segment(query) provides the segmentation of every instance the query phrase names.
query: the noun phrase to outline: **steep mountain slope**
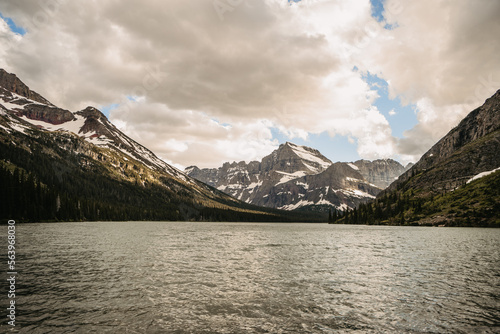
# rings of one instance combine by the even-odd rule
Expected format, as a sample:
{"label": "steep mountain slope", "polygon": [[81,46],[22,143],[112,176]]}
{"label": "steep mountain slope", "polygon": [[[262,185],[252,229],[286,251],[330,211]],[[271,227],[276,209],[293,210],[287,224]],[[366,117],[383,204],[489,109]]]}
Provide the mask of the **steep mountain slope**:
{"label": "steep mountain slope", "polygon": [[483,172],[495,169],[499,166],[500,157],[498,153],[498,131],[500,127],[500,91],[498,91],[481,106],[476,109],[463,119],[458,126],[453,129],[427,152],[422,157],[412,168],[401,176],[388,190],[393,190],[400,186],[416,174],[424,172],[418,179],[411,182],[416,188],[437,191],[451,191],[464,184],[473,176]]}
{"label": "steep mountain slope", "polygon": [[362,160],[358,160],[352,164],[357,167],[359,171],[367,181],[375,185],[379,188],[384,189],[386,188],[393,182],[404,172],[405,172],[405,168],[398,162],[391,159],[381,159],[372,161]]}
{"label": "steep mountain slope", "polygon": [[[500,151],[500,89],[481,106],[470,113],[453,129],[437,143],[409,170],[403,174],[383,192],[379,194],[376,201],[371,206],[359,208],[366,214],[366,221],[379,221],[387,223],[447,225],[486,226],[500,226],[500,187],[499,183]],[[478,177],[488,173],[488,176]],[[358,212],[358,218],[362,215]]]}
{"label": "steep mountain slope", "polygon": [[269,155],[263,158],[261,162],[255,161],[248,163],[242,162],[229,164],[225,163],[221,168],[207,169],[200,169],[195,166],[188,167],[185,171],[189,175],[195,178],[246,202],[261,206],[288,210],[305,209],[319,209],[312,206],[323,206],[324,211],[332,207],[339,211],[354,207],[375,197],[382,190],[365,179],[370,178],[385,186],[389,179],[393,181],[404,169],[398,162],[391,160],[379,160],[372,162],[360,160],[354,163],[338,163],[334,164],[318,151],[308,147],[300,146],[287,142]]}
{"label": "steep mountain slope", "polygon": [[277,212],[270,213],[241,202],[203,183],[189,177],[157,157],[149,150],[128,137],[107,120],[101,112],[91,107],[74,113],[57,107],[36,93],[32,91],[14,75],[0,69],[0,174],[4,183],[11,185],[2,189],[0,218],[36,220],[127,219],[141,220],[146,219],[165,219],[174,220],[197,219],[279,220],[286,219]]}

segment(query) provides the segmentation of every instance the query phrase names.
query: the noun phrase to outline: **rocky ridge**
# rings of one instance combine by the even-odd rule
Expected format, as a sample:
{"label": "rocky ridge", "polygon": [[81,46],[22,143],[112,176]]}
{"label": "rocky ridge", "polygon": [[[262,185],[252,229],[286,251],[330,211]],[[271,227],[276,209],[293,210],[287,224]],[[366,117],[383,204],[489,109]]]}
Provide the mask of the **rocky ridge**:
{"label": "rocky ridge", "polygon": [[391,159],[371,161],[362,160],[352,163],[333,163],[317,150],[287,142],[260,161],[224,163],[222,167],[201,169],[195,166],[187,167],[184,171],[189,175],[245,202],[267,207],[291,210],[315,206],[322,206],[342,210],[355,207],[360,204],[372,199],[385,187],[404,171],[404,167],[397,162]]}
{"label": "rocky ridge", "polygon": [[363,160],[359,160],[353,163],[354,166],[358,168],[359,172],[363,175],[366,180],[381,189],[385,189],[393,182],[404,172],[406,168],[402,166],[399,162],[391,159],[379,159],[373,161]]}
{"label": "rocky ridge", "polygon": [[397,181],[390,185],[386,191],[392,191],[400,187],[416,174],[422,174],[415,186],[421,189],[437,192],[449,192],[465,184],[471,178],[477,174],[495,169],[500,166],[499,149],[500,111],[500,89],[493,96],[487,99],[483,105],[469,113],[461,122],[424,154],[414,166],[400,176]]}
{"label": "rocky ridge", "polygon": [[30,88],[26,85],[14,74],[9,73],[3,69],[0,68],[0,93],[7,97],[11,97],[15,94],[19,95],[36,102],[46,105],[53,106],[49,101],[44,98],[39,94],[29,89]]}

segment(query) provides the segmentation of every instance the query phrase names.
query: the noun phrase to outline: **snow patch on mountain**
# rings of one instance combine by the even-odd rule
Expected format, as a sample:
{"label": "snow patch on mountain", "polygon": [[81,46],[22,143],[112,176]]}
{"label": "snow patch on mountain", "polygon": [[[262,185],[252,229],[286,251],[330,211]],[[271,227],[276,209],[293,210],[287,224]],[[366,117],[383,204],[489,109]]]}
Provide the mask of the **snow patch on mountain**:
{"label": "snow patch on mountain", "polygon": [[23,106],[9,102],[2,102],[1,104],[6,108],[10,110],[18,109],[22,109],[25,107]]}
{"label": "snow patch on mountain", "polygon": [[302,187],[304,190],[308,190],[309,188],[309,184],[308,184],[304,182],[297,181],[295,184],[298,186]]}
{"label": "snow patch on mountain", "polygon": [[[302,159],[307,161],[314,162],[320,165],[322,169],[324,169],[328,168],[331,164],[332,163],[328,160],[324,160],[316,155],[320,152],[316,152],[310,149],[303,146],[299,146],[291,143],[287,143],[292,149],[296,155],[300,157]],[[318,172],[317,168],[315,168],[311,166],[304,163],[308,168],[314,171]]]}
{"label": "snow patch on mountain", "polygon": [[476,175],[470,179],[466,182],[467,184],[471,182],[481,178],[489,175],[495,173],[495,172],[500,170],[500,167],[493,170],[480,173]]}
{"label": "snow patch on mountain", "polygon": [[357,178],[346,177],[347,182],[348,181],[357,182],[365,182],[364,180],[356,179]]}
{"label": "snow patch on mountain", "polygon": [[292,173],[288,173],[280,171],[276,171],[277,173],[282,174],[284,175],[276,185],[282,184],[298,178],[305,176],[307,174],[303,171],[299,171]]}
{"label": "snow patch on mountain", "polygon": [[372,195],[357,189],[341,189],[340,191],[347,195],[353,196],[361,198],[374,198],[377,197]]}
{"label": "snow patch on mountain", "polygon": [[249,190],[249,192],[254,192],[252,191],[256,190],[254,189],[259,187],[262,186],[263,182],[261,181],[257,182],[253,182],[245,188]]}
{"label": "snow patch on mountain", "polygon": [[313,201],[301,200],[300,201],[294,204],[289,204],[278,207],[278,209],[287,210],[294,210],[307,205],[313,205],[315,204]]}
{"label": "snow patch on mountain", "polygon": [[64,131],[71,132],[78,135],[85,122],[84,118],[78,115],[74,115],[76,120],[66,122],[58,125],[54,125],[50,123],[38,120],[29,119],[29,118],[23,115],[21,119],[41,129],[49,131]]}
{"label": "snow patch on mountain", "polygon": [[9,125],[10,127],[16,131],[23,133],[27,133],[24,131],[30,128],[29,127],[25,125],[19,123],[11,122]]}
{"label": "snow patch on mountain", "polygon": [[351,163],[348,163],[348,166],[352,168],[357,171],[359,171],[359,168],[355,165]]}

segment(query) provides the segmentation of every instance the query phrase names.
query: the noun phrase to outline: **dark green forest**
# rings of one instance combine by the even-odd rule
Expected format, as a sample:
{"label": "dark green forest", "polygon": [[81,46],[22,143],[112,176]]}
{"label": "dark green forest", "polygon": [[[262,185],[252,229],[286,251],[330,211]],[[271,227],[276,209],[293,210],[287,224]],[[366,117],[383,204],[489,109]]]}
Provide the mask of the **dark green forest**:
{"label": "dark green forest", "polygon": [[188,220],[211,221],[325,221],[324,215],[293,213],[257,207],[243,203],[237,203],[221,198],[216,202],[202,201],[191,194],[185,186],[175,179],[161,176],[158,183],[151,183],[140,184],[114,177],[106,165],[93,160],[88,156],[61,147],[59,142],[70,140],[75,150],[81,143],[81,139],[73,136],[54,135],[35,130],[30,130],[30,135],[16,133],[15,144],[9,134],[0,136],[0,182],[2,190],[0,194],[0,217],[4,222],[9,219],[25,222],[54,221],[88,221],[105,220],[126,221],[162,220],[169,221]]}
{"label": "dark green forest", "polygon": [[354,224],[416,225],[430,225],[492,227],[500,227],[500,218],[498,214],[500,210],[500,173],[496,172],[465,185],[451,192],[438,194],[416,195],[413,189],[402,192],[403,184],[395,191],[387,193],[382,197],[376,199],[370,203],[362,204],[357,208],[343,213],[336,213],[330,214],[329,223]]}

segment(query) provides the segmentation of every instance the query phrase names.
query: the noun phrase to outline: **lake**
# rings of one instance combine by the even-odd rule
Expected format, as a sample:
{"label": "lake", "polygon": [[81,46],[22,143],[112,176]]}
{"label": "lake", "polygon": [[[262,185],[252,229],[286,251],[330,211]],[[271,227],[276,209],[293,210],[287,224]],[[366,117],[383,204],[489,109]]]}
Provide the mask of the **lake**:
{"label": "lake", "polygon": [[[16,332],[24,333],[363,333],[500,333],[500,229],[362,226],[314,224],[191,223],[187,222],[88,222],[83,223],[18,224],[16,231],[16,268],[18,272],[16,284]],[[7,332],[7,290],[3,288],[1,332]],[[2,261],[6,261],[7,227],[2,227]]]}

